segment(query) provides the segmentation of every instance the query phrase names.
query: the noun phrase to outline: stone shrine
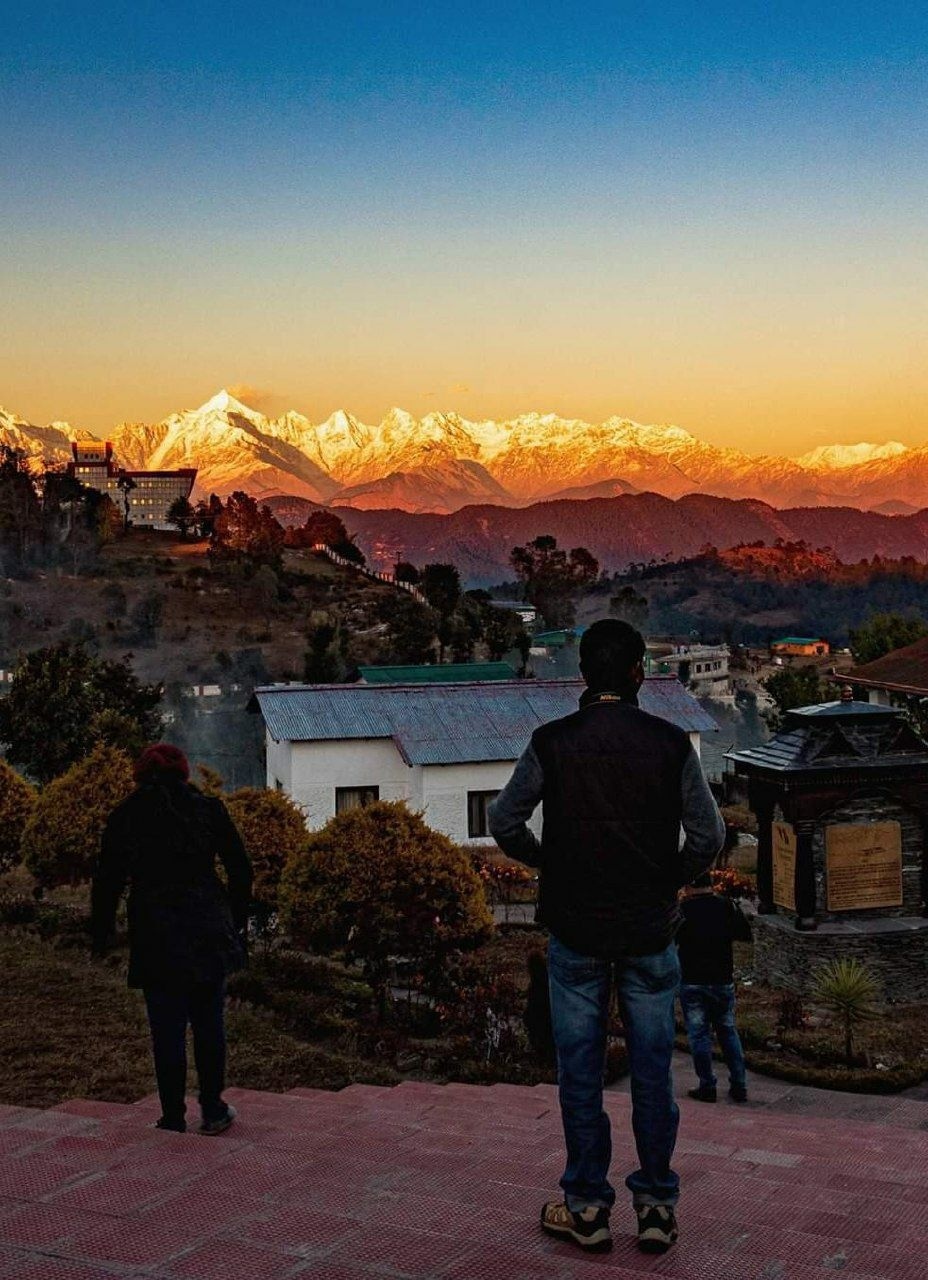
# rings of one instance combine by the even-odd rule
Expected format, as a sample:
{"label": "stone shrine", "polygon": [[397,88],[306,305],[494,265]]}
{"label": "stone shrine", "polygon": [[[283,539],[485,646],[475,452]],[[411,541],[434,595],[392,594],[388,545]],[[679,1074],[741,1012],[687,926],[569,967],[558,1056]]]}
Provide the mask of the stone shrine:
{"label": "stone shrine", "polygon": [[851,955],[866,963],[880,984],[884,998],[902,1002],[928,999],[928,745],[900,710],[857,701],[847,688],[840,700],[785,712],[781,730],[763,745],[728,753],[734,771],[747,779],[748,802],[758,821],[758,916],[755,928],[755,970],[758,981],[802,991],[818,963]]}

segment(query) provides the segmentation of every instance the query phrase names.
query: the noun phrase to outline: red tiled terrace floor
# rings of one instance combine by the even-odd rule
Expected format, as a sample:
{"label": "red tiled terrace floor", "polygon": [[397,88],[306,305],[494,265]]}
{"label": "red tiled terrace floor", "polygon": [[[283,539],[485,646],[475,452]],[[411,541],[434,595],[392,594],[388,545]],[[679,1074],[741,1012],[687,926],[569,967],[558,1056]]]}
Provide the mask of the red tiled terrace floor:
{"label": "red tiled terrace floor", "polygon": [[[645,1258],[634,1249],[633,1215],[622,1193],[613,1217],[615,1247],[610,1255],[584,1256],[572,1246],[546,1239],[535,1226],[540,1203],[557,1191],[563,1144],[553,1087],[405,1084],[394,1089],[354,1086],[340,1093],[300,1091],[284,1095],[228,1091],[241,1113],[233,1130],[217,1140],[162,1134],[148,1127],[158,1111],[151,1099],[132,1106],[71,1102],[47,1113],[0,1106],[0,1279],[10,1280],[104,1280],[115,1276],[167,1280],[369,1280],[373,1276],[432,1280],[629,1280],[649,1274],[686,1280],[928,1280],[928,1103],[905,1100],[862,1100],[825,1094],[824,1114],[805,1115],[802,1101],[782,1107],[684,1104],[677,1164],[683,1180],[680,1244],[663,1258]],[[627,1097],[611,1092],[617,1186],[632,1163]]]}

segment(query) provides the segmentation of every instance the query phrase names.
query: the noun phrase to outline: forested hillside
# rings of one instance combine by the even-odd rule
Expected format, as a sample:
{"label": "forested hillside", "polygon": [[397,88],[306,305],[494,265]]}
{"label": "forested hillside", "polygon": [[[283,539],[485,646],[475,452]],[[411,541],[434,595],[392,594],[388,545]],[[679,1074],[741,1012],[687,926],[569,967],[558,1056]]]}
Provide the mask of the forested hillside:
{"label": "forested hillside", "polygon": [[928,616],[928,566],[912,557],[894,560],[877,557],[852,563],[842,562],[831,548],[815,549],[802,541],[794,543],[741,545],[722,552],[710,547],[701,554],[664,564],[638,563],[625,573],[599,583],[588,593],[580,617],[600,615],[621,592],[627,610],[637,596],[647,602],[638,608],[650,634],[699,635],[701,639],[762,645],[787,632],[827,638],[834,646],[847,646],[850,632],[876,613]]}

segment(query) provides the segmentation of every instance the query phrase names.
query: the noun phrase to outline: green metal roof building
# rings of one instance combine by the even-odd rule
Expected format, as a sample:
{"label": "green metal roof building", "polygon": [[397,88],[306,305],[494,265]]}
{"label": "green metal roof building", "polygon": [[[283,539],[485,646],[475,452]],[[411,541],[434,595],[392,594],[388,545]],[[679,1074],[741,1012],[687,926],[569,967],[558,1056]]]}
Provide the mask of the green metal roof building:
{"label": "green metal roof building", "polygon": [[509,663],[500,662],[482,662],[358,667],[358,680],[367,685],[402,684],[435,684],[484,682],[491,681],[511,681],[517,679],[517,673]]}
{"label": "green metal roof building", "polygon": [[576,627],[552,630],[535,633],[531,638],[532,647],[559,648],[577,644],[586,627]]}

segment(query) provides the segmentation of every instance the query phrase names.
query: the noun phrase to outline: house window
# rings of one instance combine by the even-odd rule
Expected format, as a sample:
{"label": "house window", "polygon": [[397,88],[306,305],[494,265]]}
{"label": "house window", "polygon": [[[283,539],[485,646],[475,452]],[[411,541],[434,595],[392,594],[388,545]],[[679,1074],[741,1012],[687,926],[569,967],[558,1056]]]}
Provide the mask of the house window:
{"label": "house window", "polygon": [[379,797],[379,786],[361,786],[355,787],[335,788],[336,814],[359,808],[378,801]]}
{"label": "house window", "polygon": [[468,806],[468,838],[474,838],[487,837],[490,833],[489,829],[488,812],[489,806],[499,793],[496,789],[488,791],[476,791],[468,792],[467,802]]}

